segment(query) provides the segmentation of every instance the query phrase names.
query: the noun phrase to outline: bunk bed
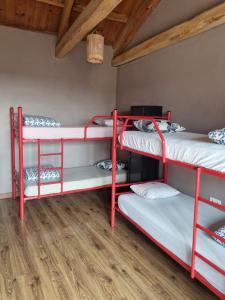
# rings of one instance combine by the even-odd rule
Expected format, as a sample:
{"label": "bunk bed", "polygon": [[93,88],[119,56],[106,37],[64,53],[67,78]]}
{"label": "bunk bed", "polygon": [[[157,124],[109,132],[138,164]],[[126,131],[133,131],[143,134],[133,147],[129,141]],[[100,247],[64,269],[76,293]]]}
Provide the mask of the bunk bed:
{"label": "bunk bed", "polygon": [[[183,132],[173,134],[161,133],[156,119],[171,120],[171,113],[169,112],[163,116],[156,117],[130,116],[122,116],[114,109],[113,118],[114,122],[113,129],[112,158],[112,188],[111,211],[111,226],[115,227],[115,217],[116,211],[130,222],[189,272],[192,278],[198,279],[221,299],[225,299],[225,248],[215,241],[213,237],[223,243],[225,239],[213,231],[213,225],[221,223],[225,224],[225,204],[215,203],[200,195],[201,174],[208,174],[216,177],[225,178],[225,154],[224,147],[210,142],[206,135]],[[116,184],[116,166],[117,150],[128,151],[160,160],[163,164],[163,178],[157,181],[168,183],[168,165],[173,164],[193,170],[196,174],[196,189],[194,198],[182,193],[168,198],[157,198],[150,201],[134,193],[117,191],[121,184]],[[151,133],[129,130],[132,122],[139,120],[148,120],[154,124],[155,132]],[[123,120],[122,132],[118,133],[117,119]],[[121,185],[127,187],[133,185],[131,183]]]}
{"label": "bunk bed", "polygon": [[[32,127],[24,126],[23,112],[22,107],[18,107],[17,113],[15,113],[14,108],[10,108],[11,142],[12,187],[12,198],[16,200],[17,189],[18,189],[20,200],[20,219],[24,220],[24,207],[26,201],[36,199],[86,191],[106,188],[110,188],[112,183],[112,177],[110,172],[96,167],[95,165],[82,167],[66,168],[64,166],[65,153],[64,149],[65,143],[74,142],[103,141],[112,141],[113,132],[112,127],[94,125],[95,121],[101,119],[112,119],[112,116],[94,116],[84,127]],[[36,182],[29,182],[25,180],[24,168],[24,145],[34,143],[37,147],[37,167],[38,177]],[[41,178],[41,171],[48,171],[52,170],[61,172],[58,180],[43,181]],[[60,163],[60,167],[50,166],[42,166],[42,158],[49,158],[59,158]],[[59,151],[45,153],[41,147],[45,144],[50,144],[59,145]],[[126,170],[121,170],[117,173],[116,180],[119,184],[126,181]],[[16,151],[16,147],[18,143],[18,152],[19,160],[18,164],[19,170],[16,172]],[[122,129],[118,127],[118,133]]]}

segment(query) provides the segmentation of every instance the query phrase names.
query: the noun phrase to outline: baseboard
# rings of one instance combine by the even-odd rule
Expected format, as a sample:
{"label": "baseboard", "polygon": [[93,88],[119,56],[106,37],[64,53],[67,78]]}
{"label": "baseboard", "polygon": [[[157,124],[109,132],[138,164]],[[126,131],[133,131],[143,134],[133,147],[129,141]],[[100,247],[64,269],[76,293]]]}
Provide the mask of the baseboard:
{"label": "baseboard", "polygon": [[3,193],[1,194],[0,195],[0,200],[12,198],[12,193]]}

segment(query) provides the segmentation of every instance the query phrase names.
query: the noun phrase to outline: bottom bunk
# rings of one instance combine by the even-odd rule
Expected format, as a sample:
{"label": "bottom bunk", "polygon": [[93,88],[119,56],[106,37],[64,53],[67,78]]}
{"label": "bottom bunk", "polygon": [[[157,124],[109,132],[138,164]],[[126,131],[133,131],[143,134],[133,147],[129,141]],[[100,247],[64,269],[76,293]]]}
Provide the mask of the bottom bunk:
{"label": "bottom bunk", "polygon": [[[83,167],[64,168],[64,176],[63,191],[66,192],[80,190],[91,189],[98,188],[106,186],[111,185],[112,181],[112,173],[107,170],[101,169],[95,166],[87,166]],[[42,185],[40,188],[40,195],[45,195],[59,193],[61,192],[61,183],[57,182],[49,185]],[[32,183],[24,181],[24,195],[27,197],[33,197],[38,196],[38,183]],[[127,175],[125,170],[118,170],[116,178],[117,183],[126,182]]]}
{"label": "bottom bunk", "polygon": [[[119,196],[118,203],[119,211],[139,226],[156,241],[175,255],[179,259],[187,265],[191,266],[192,250],[193,219],[194,203],[194,198],[181,193],[176,196],[168,198],[149,200],[143,198],[135,194],[131,193]],[[200,253],[222,269],[225,270],[225,248],[219,244],[203,232],[199,231],[197,239],[197,249]],[[199,223],[207,228],[214,230],[225,223],[224,212],[203,203],[199,203]],[[225,296],[225,277],[221,274],[196,257],[196,271],[202,276],[214,287]]]}

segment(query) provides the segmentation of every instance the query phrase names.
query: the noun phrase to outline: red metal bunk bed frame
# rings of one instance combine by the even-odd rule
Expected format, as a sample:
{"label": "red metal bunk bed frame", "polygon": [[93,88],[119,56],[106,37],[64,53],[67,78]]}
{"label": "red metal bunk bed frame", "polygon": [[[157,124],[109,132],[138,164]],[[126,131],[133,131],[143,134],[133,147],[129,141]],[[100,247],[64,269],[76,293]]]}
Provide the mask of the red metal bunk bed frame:
{"label": "red metal bunk bed frame", "polygon": [[[112,141],[112,137],[89,138],[87,134],[88,132],[88,128],[93,124],[96,119],[112,118],[112,116],[95,116],[88,122],[84,128],[84,138],[60,139],[23,139],[23,112],[22,107],[18,107],[17,114],[17,128],[15,122],[15,114],[14,109],[12,106],[10,109],[11,141],[11,159],[12,181],[12,197],[15,201],[16,197],[17,185],[19,189],[19,196],[20,200],[19,204],[20,210],[20,219],[24,221],[25,202],[30,200],[69,194],[74,193],[99,189],[110,188],[112,184],[95,187],[93,188],[79,189],[68,191],[63,191],[64,175],[64,144],[69,142],[73,142],[104,141]],[[28,143],[36,143],[38,147],[38,158],[37,156],[38,164],[38,196],[26,197],[24,194],[24,146]],[[43,168],[46,170],[50,170],[52,169],[61,171],[61,176],[60,181],[56,182],[51,182],[41,183],[40,177],[41,169],[43,170],[41,166],[41,158],[45,156],[57,156],[61,157],[61,167]],[[44,143],[59,143],[61,148],[60,152],[41,153],[41,145]],[[61,184],[61,191],[57,193],[53,193],[49,194],[41,195],[41,186],[46,185],[57,184]],[[19,176],[17,176],[16,171],[16,138],[18,138],[19,158]]]}
{"label": "red metal bunk bed frame", "polygon": [[[223,238],[198,223],[199,201],[221,210],[225,211],[225,205],[216,204],[205,198],[200,195],[201,174],[208,174],[216,177],[225,178],[225,173],[223,173],[208,169],[169,159],[166,156],[166,142],[164,137],[157,124],[157,119],[171,120],[171,112],[166,113],[165,115],[156,117],[147,116],[130,116],[118,115],[118,111],[114,109],[113,116],[113,130],[112,153],[112,183],[111,206],[111,226],[115,228],[115,213],[117,212],[131,223],[137,228],[146,236],[183,267],[190,273],[192,279],[196,278],[212,291],[215,294],[221,299],[225,300],[225,295],[218,290],[213,286],[200,274],[196,270],[196,257],[197,257],[209,265],[214,269],[224,276],[225,276],[225,271],[203,256],[197,251],[197,236],[198,230],[200,230],[211,236],[216,238],[225,243],[225,238]],[[117,192],[117,188],[132,186],[132,183],[120,184],[116,184],[116,168],[117,150],[124,150],[163,161],[162,162],[164,167],[163,178],[159,181],[167,183],[168,179],[168,164],[173,164],[193,170],[196,172],[195,202],[193,216],[194,217],[193,226],[192,261],[190,266],[165,247],[155,239],[147,232],[119,209],[117,199],[118,196],[129,192]],[[162,156],[153,155],[124,146],[122,142],[124,131],[130,127],[129,123],[136,120],[148,120],[152,121],[158,134],[160,137],[162,144]],[[117,121],[118,119],[123,121],[122,131],[120,133],[120,143],[118,142]]]}

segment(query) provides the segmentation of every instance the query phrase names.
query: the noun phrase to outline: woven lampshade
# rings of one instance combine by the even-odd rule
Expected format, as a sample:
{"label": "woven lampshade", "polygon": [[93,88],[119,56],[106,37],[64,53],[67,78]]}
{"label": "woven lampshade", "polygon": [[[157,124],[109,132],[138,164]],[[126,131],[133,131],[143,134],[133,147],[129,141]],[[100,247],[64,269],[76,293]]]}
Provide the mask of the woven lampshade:
{"label": "woven lampshade", "polygon": [[90,63],[97,64],[101,64],[103,63],[104,55],[104,37],[101,35],[96,33],[92,33],[87,36],[87,61]]}

